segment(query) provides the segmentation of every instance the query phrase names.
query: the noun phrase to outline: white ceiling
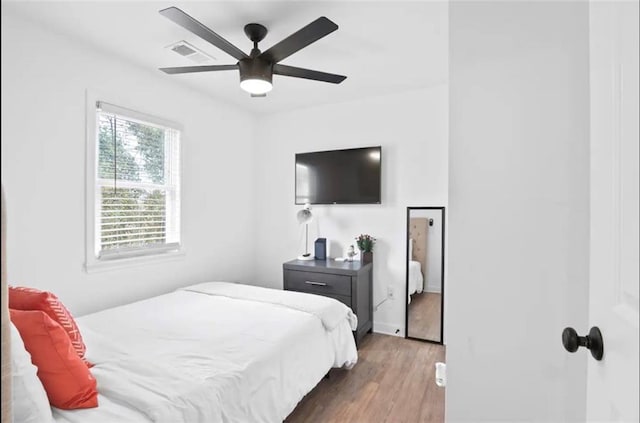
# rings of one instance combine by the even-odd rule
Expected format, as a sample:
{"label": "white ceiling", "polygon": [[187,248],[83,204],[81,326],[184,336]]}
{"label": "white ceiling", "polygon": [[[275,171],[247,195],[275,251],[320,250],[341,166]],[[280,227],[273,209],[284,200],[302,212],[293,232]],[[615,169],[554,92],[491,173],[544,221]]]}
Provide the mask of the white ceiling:
{"label": "white ceiling", "polygon": [[323,2],[311,1],[197,2],[175,1],[84,1],[61,2],[3,1],[3,10],[11,11],[59,33],[70,35],[101,50],[153,71],[159,67],[197,65],[164,47],[184,39],[216,58],[215,64],[234,64],[235,59],[160,15],[158,10],[171,6],[177,6],[247,53],[253,47],[243,31],[244,24],[255,22],[265,25],[270,31],[258,47],[263,51],[322,15],[340,25],[338,30],[284,60],[283,64],[345,75],[347,79],[339,85],[274,75],[274,88],[266,98],[252,98],[239,88],[238,71],[227,71],[180,75],[166,75],[158,71],[162,78],[177,80],[222,101],[229,102],[256,113],[267,113],[331,103],[335,103],[423,88],[446,81],[448,65],[448,7],[446,1],[335,1]]}

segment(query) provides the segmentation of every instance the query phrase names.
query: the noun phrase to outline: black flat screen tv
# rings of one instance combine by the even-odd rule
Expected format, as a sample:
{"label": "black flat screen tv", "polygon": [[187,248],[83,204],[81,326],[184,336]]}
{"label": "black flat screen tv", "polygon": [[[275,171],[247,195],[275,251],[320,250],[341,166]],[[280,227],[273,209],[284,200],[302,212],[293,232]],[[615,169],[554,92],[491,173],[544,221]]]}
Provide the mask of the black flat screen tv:
{"label": "black flat screen tv", "polygon": [[328,151],[301,153],[295,154],[295,204],[381,204],[381,146]]}

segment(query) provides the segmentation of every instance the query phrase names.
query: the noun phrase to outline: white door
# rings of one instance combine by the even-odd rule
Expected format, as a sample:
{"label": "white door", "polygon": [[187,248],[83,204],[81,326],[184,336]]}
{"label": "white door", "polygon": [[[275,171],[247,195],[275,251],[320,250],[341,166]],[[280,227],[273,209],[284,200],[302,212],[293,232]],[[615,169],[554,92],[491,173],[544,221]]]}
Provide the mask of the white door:
{"label": "white door", "polygon": [[591,125],[591,162],[590,307],[589,326],[599,326],[603,337],[604,355],[602,362],[589,358],[587,389],[587,418],[593,421],[638,421],[639,381],[639,225],[639,131],[638,13],[638,0],[632,1],[592,1],[590,7]]}

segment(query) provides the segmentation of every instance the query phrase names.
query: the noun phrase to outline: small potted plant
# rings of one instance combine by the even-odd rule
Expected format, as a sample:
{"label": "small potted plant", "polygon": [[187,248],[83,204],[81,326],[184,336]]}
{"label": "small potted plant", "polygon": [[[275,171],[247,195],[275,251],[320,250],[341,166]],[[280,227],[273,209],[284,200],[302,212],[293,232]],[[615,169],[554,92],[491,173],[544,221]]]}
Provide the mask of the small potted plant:
{"label": "small potted plant", "polygon": [[368,263],[372,262],[373,256],[372,252],[376,239],[368,234],[362,234],[355,238],[358,247],[361,252],[361,259],[362,263]]}

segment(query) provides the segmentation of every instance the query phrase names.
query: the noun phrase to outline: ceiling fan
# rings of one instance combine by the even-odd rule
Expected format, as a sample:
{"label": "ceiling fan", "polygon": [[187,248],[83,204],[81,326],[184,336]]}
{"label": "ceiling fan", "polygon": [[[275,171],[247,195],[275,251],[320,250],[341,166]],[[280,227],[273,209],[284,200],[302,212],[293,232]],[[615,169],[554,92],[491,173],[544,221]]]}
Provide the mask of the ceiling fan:
{"label": "ceiling fan", "polygon": [[279,62],[305,47],[338,29],[337,25],[326,17],[320,17],[298,31],[263,52],[258,49],[258,44],[267,35],[268,29],[261,24],[253,23],[246,24],[243,31],[253,43],[253,48],[248,55],[201,23],[193,18],[177,7],[170,7],[159,11],[160,14],[227,53],[238,60],[237,64],[159,68],[167,74],[177,74],[214,71],[239,70],[240,76],[240,87],[250,93],[252,97],[264,97],[272,88],[272,78],[273,74],[339,84],[347,77],[345,76],[279,64]]}

